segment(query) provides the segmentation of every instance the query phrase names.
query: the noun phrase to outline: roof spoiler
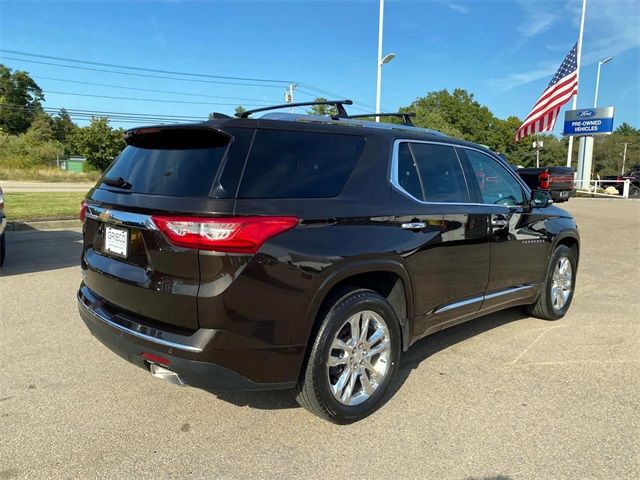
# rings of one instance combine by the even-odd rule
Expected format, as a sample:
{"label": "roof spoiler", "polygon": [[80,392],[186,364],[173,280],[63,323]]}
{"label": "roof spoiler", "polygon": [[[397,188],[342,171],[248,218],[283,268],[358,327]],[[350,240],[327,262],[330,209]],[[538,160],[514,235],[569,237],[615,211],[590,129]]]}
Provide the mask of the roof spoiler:
{"label": "roof spoiler", "polygon": [[338,112],[337,118],[349,118],[349,117],[343,105],[352,105],[354,101],[347,99],[343,100],[335,100],[294,103],[288,103],[266,107],[259,108],[237,113],[234,115],[239,118],[246,118],[255,113],[272,110],[305,106],[324,105],[330,105],[335,107]]}

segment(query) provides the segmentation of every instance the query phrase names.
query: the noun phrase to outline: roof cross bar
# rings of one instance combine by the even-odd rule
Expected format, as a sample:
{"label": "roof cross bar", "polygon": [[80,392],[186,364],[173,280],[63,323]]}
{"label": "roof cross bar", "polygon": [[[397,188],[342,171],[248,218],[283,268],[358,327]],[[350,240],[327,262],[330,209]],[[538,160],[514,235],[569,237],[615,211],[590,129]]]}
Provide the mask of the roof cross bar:
{"label": "roof cross bar", "polygon": [[354,101],[347,99],[343,100],[334,100],[310,102],[288,103],[266,107],[259,108],[234,114],[237,118],[246,118],[255,113],[272,110],[305,106],[324,105],[334,105],[338,112],[337,118],[349,118],[349,117],[343,105],[352,105]]}
{"label": "roof cross bar", "polygon": [[411,126],[415,126],[411,118],[417,115],[413,112],[400,112],[396,113],[380,113],[364,114],[350,115],[345,118],[354,119],[359,118],[380,117],[395,117],[402,118],[405,125]]}

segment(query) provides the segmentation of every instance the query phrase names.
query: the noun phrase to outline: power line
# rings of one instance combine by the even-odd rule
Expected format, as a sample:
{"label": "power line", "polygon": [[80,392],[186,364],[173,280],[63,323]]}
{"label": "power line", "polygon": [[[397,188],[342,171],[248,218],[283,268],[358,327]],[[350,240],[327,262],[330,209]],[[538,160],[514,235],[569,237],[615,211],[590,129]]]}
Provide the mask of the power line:
{"label": "power line", "polygon": [[[167,115],[159,114],[143,114],[128,112],[96,111],[86,110],[63,109],[68,113],[70,117],[82,118],[103,117],[125,119],[125,118],[134,121],[174,121],[183,122],[185,121],[200,122],[206,119],[204,117],[194,116]],[[19,111],[31,110],[27,107],[14,105],[8,105],[0,105],[0,109]],[[58,115],[63,108],[49,107],[44,107],[43,111],[51,115]]]}
{"label": "power line", "polygon": [[186,78],[180,78],[157,75],[144,74],[140,73],[126,72],[88,67],[77,66],[73,65],[64,65],[55,63],[9,57],[0,54],[0,58],[22,62],[46,65],[80,70],[91,71],[106,73],[110,73],[137,77],[152,78],[168,80],[192,82],[198,83],[231,85],[260,87],[265,88],[277,88],[281,89],[285,85],[254,84],[239,82],[227,82],[210,80],[206,80]]}
{"label": "power line", "polygon": [[[43,93],[87,97],[135,101],[143,101],[163,103],[171,103],[203,105],[228,106],[237,106],[237,103],[203,102],[175,100],[167,100],[146,98],[126,97],[92,94],[85,94],[70,92],[66,92],[50,90],[47,90]],[[270,106],[266,103],[262,103],[260,104],[248,104],[245,106]]]}
{"label": "power line", "polygon": [[71,80],[35,75],[34,78],[39,79],[57,81],[62,82],[87,85],[130,90],[139,91],[170,94],[196,97],[211,98],[245,101],[265,102],[267,100],[261,99],[239,97],[217,96],[213,95],[181,92],[163,90],[149,89],[108,84]]}
{"label": "power line", "polygon": [[192,73],[155,69],[122,65],[67,58],[12,50],[0,48],[0,51],[11,54],[16,55],[32,57],[76,63],[99,66],[132,70],[156,73],[185,76],[193,76],[205,78],[212,78],[232,80],[258,82],[283,83],[290,83],[290,80],[270,79],[239,77],[217,75],[197,73]]}
{"label": "power line", "polygon": [[[129,72],[118,71],[73,65],[66,65],[55,63],[11,57],[0,55],[0,58],[5,59],[52,66],[75,69],[149,78],[153,78],[178,81],[183,81],[203,83],[249,86],[275,88],[283,88],[284,84],[292,83],[296,83],[320,94],[326,95],[337,98],[346,98],[345,96],[321,89],[309,84],[290,80],[279,80],[253,79],[242,77],[228,77],[203,74],[179,72],[132,67],[82,60],[66,59],[63,57],[56,57],[44,55],[21,52],[5,49],[0,49],[0,52],[7,52],[26,56],[75,62],[92,65],[105,66],[109,66],[117,68],[124,68],[152,72],[166,73],[174,75],[193,76],[232,79],[242,79],[248,81],[275,82],[282,83],[279,85],[270,85],[266,83],[259,84],[255,84],[239,82],[227,82],[211,80],[206,80],[190,78],[180,78]],[[355,100],[354,103],[376,111],[374,106]],[[309,95],[314,96],[307,92],[303,92]]]}

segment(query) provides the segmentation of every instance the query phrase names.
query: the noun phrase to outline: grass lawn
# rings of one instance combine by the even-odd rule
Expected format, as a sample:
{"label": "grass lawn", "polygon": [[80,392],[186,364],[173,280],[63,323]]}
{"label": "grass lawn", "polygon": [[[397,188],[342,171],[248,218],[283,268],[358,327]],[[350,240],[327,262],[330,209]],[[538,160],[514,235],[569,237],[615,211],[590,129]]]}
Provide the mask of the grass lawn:
{"label": "grass lawn", "polygon": [[85,192],[17,192],[13,193],[5,193],[5,212],[8,221],[33,220],[70,219],[78,217],[81,200],[85,197]]}
{"label": "grass lawn", "polygon": [[102,174],[96,171],[88,172],[74,173],[51,167],[27,168],[13,168],[0,166],[0,180],[23,180],[25,181],[34,180],[50,182],[95,182]]}

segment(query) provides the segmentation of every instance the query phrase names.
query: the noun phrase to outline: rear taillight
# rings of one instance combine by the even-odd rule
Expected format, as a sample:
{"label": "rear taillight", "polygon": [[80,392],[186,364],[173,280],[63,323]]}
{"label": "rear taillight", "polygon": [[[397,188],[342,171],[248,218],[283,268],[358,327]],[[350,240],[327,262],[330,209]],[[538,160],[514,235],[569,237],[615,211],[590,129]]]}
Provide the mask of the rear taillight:
{"label": "rear taillight", "polygon": [[87,208],[87,204],[86,200],[82,200],[80,204],[79,219],[80,221],[84,223],[86,216]]}
{"label": "rear taillight", "polygon": [[550,177],[549,173],[545,171],[546,172],[542,172],[538,175],[539,183],[539,188],[544,190],[545,189],[549,189],[550,182],[549,181]]}
{"label": "rear taillight", "polygon": [[184,247],[215,251],[235,253],[256,253],[266,240],[294,227],[300,220],[295,217],[268,216],[236,217],[221,217],[215,218],[197,217],[161,216],[152,216],[152,220],[173,244]]}

